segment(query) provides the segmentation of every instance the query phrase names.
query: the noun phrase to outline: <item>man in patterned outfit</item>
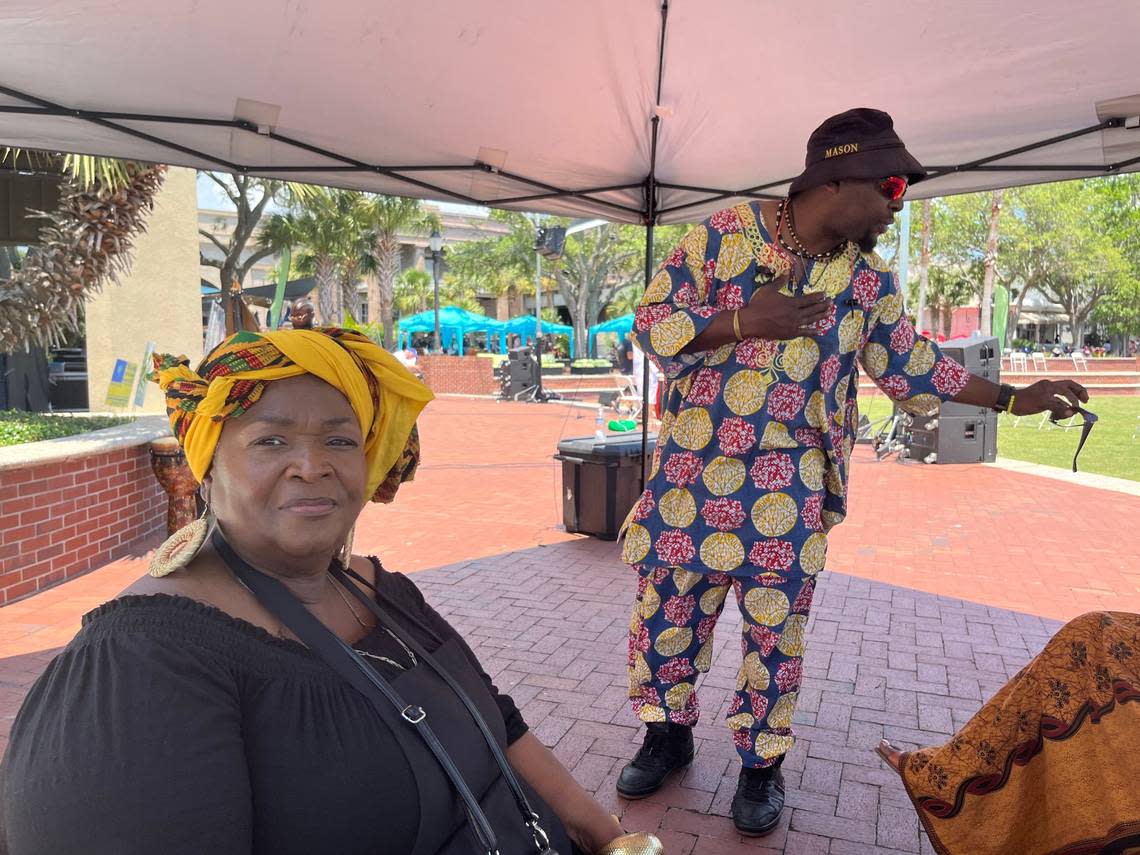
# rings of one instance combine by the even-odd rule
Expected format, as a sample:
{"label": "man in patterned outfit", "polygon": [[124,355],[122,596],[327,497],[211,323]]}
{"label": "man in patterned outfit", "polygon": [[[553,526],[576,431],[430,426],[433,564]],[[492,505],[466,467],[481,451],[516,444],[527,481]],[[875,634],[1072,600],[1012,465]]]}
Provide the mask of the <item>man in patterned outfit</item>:
{"label": "man in patterned outfit", "polygon": [[648,726],[643,746],[618,779],[618,793],[635,799],[657,791],[669,773],[693,759],[692,726],[699,717],[695,678],[711,666],[713,629],[730,591],[743,614],[742,664],[727,721],[743,764],[732,812],[738,831],[755,836],[775,829],[785,800],[780,763],[794,742],[791,725],[801,675],[805,628],[818,573],[824,569],[828,531],[845,517],[848,469],[857,423],[857,361],[887,395],[911,413],[933,414],[946,399],[1025,414],[1046,411],[1066,418],[1088,394],[1072,381],[1044,381],[1018,391],[973,376],[915,331],[903,310],[903,296],[873,247],[900,209],[906,188],[926,174],[895,133],[890,115],[864,107],[831,117],[811,135],[804,169],[783,201],[745,203],[714,214],[686,236],[651,281],[636,315],[636,342],[660,368],[670,387],[647,489],[628,517],[623,557],[640,575],[628,644],[632,709]]}

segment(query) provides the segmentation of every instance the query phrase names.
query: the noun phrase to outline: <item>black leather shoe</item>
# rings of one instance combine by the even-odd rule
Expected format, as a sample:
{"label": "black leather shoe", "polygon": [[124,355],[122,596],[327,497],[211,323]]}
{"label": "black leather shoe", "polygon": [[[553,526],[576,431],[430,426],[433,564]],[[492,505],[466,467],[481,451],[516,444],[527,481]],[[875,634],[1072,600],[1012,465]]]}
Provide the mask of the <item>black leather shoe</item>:
{"label": "black leather shoe", "polygon": [[658,790],[672,771],[687,767],[692,761],[694,754],[692,728],[688,726],[653,722],[648,724],[643,744],[632,761],[623,768],[616,785],[619,794],[630,799],[638,799],[650,795]]}
{"label": "black leather shoe", "polygon": [[785,789],[783,776],[778,764],[765,768],[741,768],[737,789],[732,805],[732,815],[736,829],[743,835],[757,837],[771,833],[778,825],[785,800]]}

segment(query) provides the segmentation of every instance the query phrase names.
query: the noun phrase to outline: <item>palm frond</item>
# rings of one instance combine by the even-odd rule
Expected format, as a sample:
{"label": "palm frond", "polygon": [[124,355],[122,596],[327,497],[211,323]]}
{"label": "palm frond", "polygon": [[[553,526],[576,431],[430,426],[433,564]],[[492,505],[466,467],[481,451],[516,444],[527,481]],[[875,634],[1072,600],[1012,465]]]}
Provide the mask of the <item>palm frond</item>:
{"label": "palm frond", "polygon": [[129,164],[125,165],[127,182],[123,187],[96,183],[86,190],[73,179],[64,178],[58,208],[46,216],[46,224],[40,231],[37,253],[29,254],[0,294],[0,340],[13,349],[34,345],[44,346],[60,341],[66,332],[77,328],[80,322],[79,311],[83,303],[99,291],[107,280],[116,281],[130,270],[134,240],[145,231],[148,216],[165,176],[166,167]]}

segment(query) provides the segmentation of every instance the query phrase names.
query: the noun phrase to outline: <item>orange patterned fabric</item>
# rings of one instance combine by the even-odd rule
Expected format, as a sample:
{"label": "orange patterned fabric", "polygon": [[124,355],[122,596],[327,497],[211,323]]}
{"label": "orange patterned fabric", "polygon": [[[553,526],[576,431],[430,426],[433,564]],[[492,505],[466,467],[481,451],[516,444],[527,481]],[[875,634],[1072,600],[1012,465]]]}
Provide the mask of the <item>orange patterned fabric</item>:
{"label": "orange patterned fabric", "polygon": [[952,855],[984,855],[988,853],[1074,855],[1085,853],[1140,851],[1140,790],[1136,786],[1140,738],[1140,615],[1107,612],[1087,614],[1067,623],[1028,666],[1012,679],[945,745],[925,748],[902,755],[902,780],[937,851]]}

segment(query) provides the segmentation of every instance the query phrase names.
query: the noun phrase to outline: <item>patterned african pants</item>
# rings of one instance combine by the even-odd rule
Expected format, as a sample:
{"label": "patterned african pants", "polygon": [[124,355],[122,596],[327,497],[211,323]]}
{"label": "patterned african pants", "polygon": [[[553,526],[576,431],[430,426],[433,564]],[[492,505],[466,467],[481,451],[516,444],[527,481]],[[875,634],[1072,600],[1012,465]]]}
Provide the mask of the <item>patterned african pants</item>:
{"label": "patterned african pants", "polygon": [[735,696],[728,710],[727,723],[744,766],[761,768],[775,763],[793,746],[792,719],[801,678],[806,624],[815,584],[814,577],[767,574],[754,577],[731,577],[722,573],[700,574],[674,568],[643,566],[639,570],[638,592],[631,621],[629,641],[629,692],[634,713],[643,721],[694,725],[699,717],[699,704],[695,686],[697,675],[708,671],[712,663],[714,627],[731,589],[744,619],[741,642],[743,661],[738,676]]}

